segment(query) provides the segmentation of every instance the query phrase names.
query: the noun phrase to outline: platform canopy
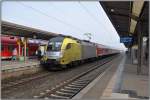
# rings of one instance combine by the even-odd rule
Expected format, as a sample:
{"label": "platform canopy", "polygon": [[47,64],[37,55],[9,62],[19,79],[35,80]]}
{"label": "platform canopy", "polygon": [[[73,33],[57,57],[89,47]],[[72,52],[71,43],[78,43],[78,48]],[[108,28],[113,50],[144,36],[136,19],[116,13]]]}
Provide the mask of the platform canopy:
{"label": "platform canopy", "polygon": [[53,37],[60,35],[60,34],[50,32],[41,30],[39,29],[37,29],[25,26],[12,23],[6,21],[2,21],[1,26],[2,26],[1,29],[2,34],[7,35],[11,35],[23,37],[32,38],[40,39],[47,40]]}
{"label": "platform canopy", "polygon": [[[149,6],[148,1],[138,0],[140,1],[100,1],[100,3],[102,6],[107,15],[115,28],[118,33],[120,37],[133,36],[134,38],[134,43],[131,45],[139,43],[136,41],[138,40],[137,37],[139,32],[138,31],[138,24],[140,21],[141,25],[141,30],[142,36],[148,36],[149,30],[148,26],[149,24],[149,17],[148,19],[149,13]],[[126,45],[127,47],[130,45]]]}

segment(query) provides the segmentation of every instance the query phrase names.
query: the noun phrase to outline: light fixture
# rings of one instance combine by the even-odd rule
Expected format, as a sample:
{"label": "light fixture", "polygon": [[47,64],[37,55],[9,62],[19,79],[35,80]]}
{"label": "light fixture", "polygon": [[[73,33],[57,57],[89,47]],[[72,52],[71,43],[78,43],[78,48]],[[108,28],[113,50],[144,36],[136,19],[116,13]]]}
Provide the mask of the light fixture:
{"label": "light fixture", "polygon": [[147,37],[143,37],[143,40],[144,42],[148,40],[148,38]]}
{"label": "light fixture", "polygon": [[111,9],[111,12],[114,12],[114,9]]}

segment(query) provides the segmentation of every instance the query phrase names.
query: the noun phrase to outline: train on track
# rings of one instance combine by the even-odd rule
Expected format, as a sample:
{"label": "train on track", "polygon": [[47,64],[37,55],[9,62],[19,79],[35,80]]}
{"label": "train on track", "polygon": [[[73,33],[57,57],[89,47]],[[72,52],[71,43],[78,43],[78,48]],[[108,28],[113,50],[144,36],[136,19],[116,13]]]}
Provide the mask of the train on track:
{"label": "train on track", "polygon": [[[15,36],[3,35],[1,35],[1,53],[0,51],[1,55],[1,59],[8,59],[12,58],[12,56],[14,48],[15,48],[18,50],[16,51],[19,52],[19,48],[17,42],[17,41],[19,37]],[[27,56],[35,56],[36,51],[39,47],[39,43],[30,42],[30,40],[27,44],[26,50],[27,52]],[[24,55],[23,50],[24,52],[24,47],[25,46],[21,45],[20,52],[21,55]],[[16,53],[18,54],[20,53]]]}
{"label": "train on track", "polygon": [[[119,53],[119,50],[112,49],[107,47],[106,46],[91,42],[83,40],[79,40],[79,39],[67,36],[58,36],[50,39],[47,45],[47,48],[45,53],[42,59],[41,60],[41,64],[42,66],[47,68],[54,69],[65,68],[69,66],[67,65],[76,65],[88,60],[95,60],[103,56],[115,54]],[[60,65],[61,66],[56,66],[56,65]]]}

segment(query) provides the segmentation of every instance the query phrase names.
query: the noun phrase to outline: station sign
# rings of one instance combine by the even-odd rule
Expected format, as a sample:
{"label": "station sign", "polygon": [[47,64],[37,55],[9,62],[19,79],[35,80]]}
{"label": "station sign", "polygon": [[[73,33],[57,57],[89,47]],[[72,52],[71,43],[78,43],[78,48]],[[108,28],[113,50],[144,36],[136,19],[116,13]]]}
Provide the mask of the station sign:
{"label": "station sign", "polygon": [[133,37],[132,36],[128,36],[126,37],[120,37],[120,43],[132,43],[133,41]]}

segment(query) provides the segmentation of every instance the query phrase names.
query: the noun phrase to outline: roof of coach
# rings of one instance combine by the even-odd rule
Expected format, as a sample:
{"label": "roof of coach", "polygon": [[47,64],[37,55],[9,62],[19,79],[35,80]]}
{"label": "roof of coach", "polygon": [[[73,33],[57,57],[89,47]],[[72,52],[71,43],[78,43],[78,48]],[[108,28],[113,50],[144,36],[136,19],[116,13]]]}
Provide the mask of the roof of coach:
{"label": "roof of coach", "polygon": [[9,43],[7,42],[11,43],[15,43],[17,41],[17,37],[15,36],[2,35],[1,36],[1,42]]}

